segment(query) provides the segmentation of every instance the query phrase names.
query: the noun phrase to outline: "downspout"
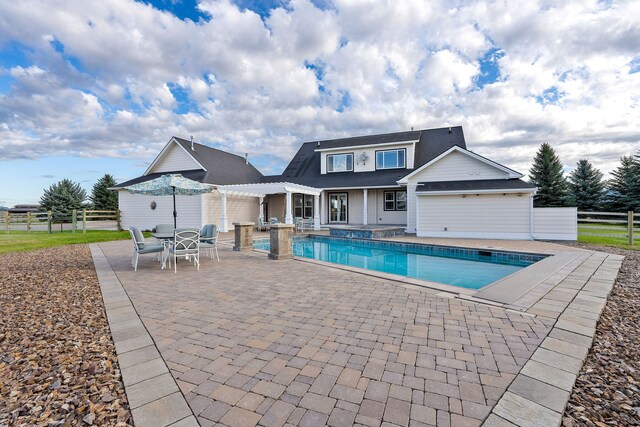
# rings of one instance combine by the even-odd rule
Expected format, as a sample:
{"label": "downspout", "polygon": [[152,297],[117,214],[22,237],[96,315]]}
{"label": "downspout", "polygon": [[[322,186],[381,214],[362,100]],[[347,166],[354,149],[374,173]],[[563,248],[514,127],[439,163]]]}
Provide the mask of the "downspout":
{"label": "downspout", "polygon": [[533,202],[535,193],[530,193],[530,235],[532,240],[535,240],[534,231],[534,206]]}

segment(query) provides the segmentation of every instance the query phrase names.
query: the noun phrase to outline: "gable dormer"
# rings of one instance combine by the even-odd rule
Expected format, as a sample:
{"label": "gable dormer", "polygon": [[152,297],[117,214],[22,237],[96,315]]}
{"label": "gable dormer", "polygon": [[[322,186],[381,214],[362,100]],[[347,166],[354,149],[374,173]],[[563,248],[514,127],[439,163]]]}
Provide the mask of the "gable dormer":
{"label": "gable dormer", "polygon": [[346,172],[369,172],[379,170],[385,170],[396,169],[400,170],[413,169],[414,165],[415,151],[415,146],[418,140],[409,141],[393,142],[380,144],[358,145],[326,148],[318,147],[315,151],[320,153],[321,157],[320,166],[322,174]]}

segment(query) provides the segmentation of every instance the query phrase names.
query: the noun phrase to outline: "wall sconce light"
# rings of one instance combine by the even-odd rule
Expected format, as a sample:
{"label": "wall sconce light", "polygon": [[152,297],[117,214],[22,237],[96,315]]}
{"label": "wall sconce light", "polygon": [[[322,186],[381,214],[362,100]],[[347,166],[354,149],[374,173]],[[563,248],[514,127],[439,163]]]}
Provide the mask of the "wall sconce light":
{"label": "wall sconce light", "polygon": [[157,203],[154,201],[153,200],[150,204],[150,206],[151,210],[155,210],[157,206]]}

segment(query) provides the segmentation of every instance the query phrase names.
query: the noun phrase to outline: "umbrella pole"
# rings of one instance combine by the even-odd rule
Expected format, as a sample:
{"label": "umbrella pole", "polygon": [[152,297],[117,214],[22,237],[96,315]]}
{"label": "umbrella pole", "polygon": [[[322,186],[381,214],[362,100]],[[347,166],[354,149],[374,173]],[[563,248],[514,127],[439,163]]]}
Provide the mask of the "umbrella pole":
{"label": "umbrella pole", "polygon": [[174,225],[174,229],[177,228],[177,215],[176,208],[175,191],[175,187],[172,187],[173,193],[173,209]]}

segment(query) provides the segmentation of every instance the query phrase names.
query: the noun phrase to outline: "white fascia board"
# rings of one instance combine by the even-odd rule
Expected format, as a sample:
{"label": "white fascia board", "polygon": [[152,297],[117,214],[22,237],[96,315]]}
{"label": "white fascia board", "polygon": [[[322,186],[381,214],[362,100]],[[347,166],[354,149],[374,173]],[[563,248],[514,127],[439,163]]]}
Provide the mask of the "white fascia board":
{"label": "white fascia board", "polygon": [[465,154],[488,165],[507,173],[509,179],[516,179],[524,177],[524,175],[491,160],[458,146],[454,146],[414,171],[399,180],[398,183],[405,184],[407,183],[408,179],[435,163],[455,151]]}
{"label": "white fascia board", "polygon": [[195,159],[191,153],[187,150],[173,137],[170,140],[156,157],[151,164],[143,174],[143,176],[148,174],[152,169],[159,161],[168,151],[171,146],[171,143],[174,143],[181,149],[191,157],[193,161],[205,171],[208,171],[202,164]]}
{"label": "white fascia board", "polygon": [[328,148],[320,148],[313,150],[316,152],[328,152],[333,151],[354,150],[366,148],[381,147],[402,145],[411,144],[415,144],[420,140],[406,140],[408,141],[391,142],[387,143],[369,144],[364,145],[348,146]]}
{"label": "white fascia board", "polygon": [[480,190],[466,190],[444,191],[416,191],[416,196],[428,196],[451,195],[464,195],[487,194],[509,194],[528,193],[535,194],[536,190],[535,188],[524,188],[520,189],[502,189]]}
{"label": "white fascia board", "polygon": [[401,188],[406,187],[405,185],[401,185],[397,184],[399,185],[394,185],[374,186],[352,187],[332,187],[322,188],[322,191],[338,191],[342,190],[347,191],[352,190],[375,189],[397,188]]}

